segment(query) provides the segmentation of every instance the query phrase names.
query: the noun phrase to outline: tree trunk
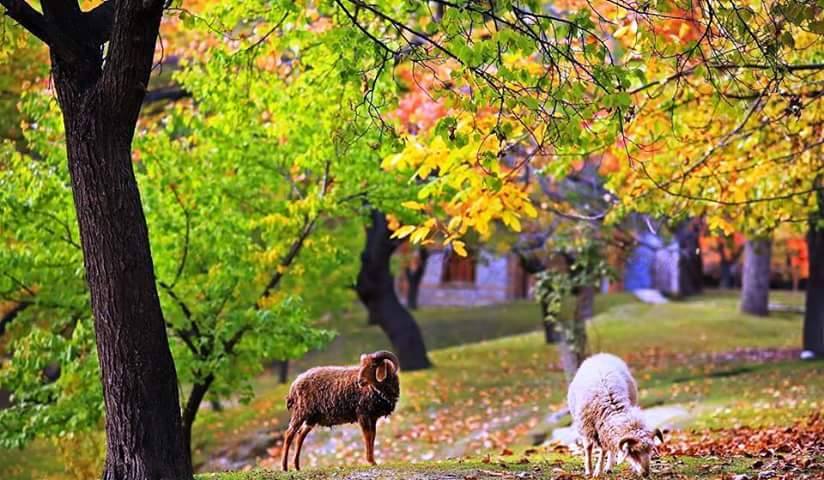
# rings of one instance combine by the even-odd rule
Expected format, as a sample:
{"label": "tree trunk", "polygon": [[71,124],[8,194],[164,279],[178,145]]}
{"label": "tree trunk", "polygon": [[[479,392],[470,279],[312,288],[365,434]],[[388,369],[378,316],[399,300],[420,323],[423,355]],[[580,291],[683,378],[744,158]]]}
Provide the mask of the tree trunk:
{"label": "tree trunk", "polygon": [[575,317],[579,322],[584,323],[594,316],[594,309],[595,287],[591,286],[586,286],[579,289],[576,296],[576,304]]}
{"label": "tree trunk", "polygon": [[556,322],[547,320],[547,313],[548,309],[546,303],[542,301],[540,302],[541,312],[542,324],[544,328],[545,337],[545,341],[547,344],[551,344],[559,342],[560,340],[559,334],[557,330]]}
{"label": "tree trunk", "polygon": [[703,267],[699,239],[700,234],[697,220],[692,219],[681,224],[676,231],[676,236],[679,248],[678,264],[679,286],[679,294],[682,296],[689,296],[700,294],[703,289]]}
{"label": "tree trunk", "polygon": [[427,368],[431,366],[420,329],[409,311],[402,305],[397,296],[390,268],[390,258],[401,242],[390,237],[392,233],[388,228],[385,215],[374,209],[371,214],[371,224],[366,231],[366,245],[361,257],[361,268],[357,277],[356,290],[359,298],[367,309],[370,324],[378,324],[387,335],[400,361],[402,369],[409,371]]}
{"label": "tree trunk", "polygon": [[567,328],[562,328],[558,345],[561,364],[568,382],[572,380],[580,365],[587,356],[587,344],[586,323],[594,314],[594,308],[595,286],[585,286],[576,290],[576,305],[574,315]]}
{"label": "tree trunk", "polygon": [[182,430],[186,451],[191,453],[191,438],[192,428],[201,404],[204,398],[215,378],[213,374],[210,374],[200,381],[194,384],[191,391],[182,414],[182,421],[181,419]]}
{"label": "tree trunk", "polygon": [[[90,292],[106,414],[107,448],[103,480],[128,480],[189,479],[193,478],[191,458],[182,434],[177,378],[157,291],[146,222],[132,166],[131,142],[151,69],[163,4],[156,0],[119,0],[98,8],[115,8],[108,33],[95,30],[75,1],[43,0],[44,18],[63,35],[72,37],[78,48],[51,45],[52,73],[64,120],[70,177],[84,256],[86,278]],[[102,42],[109,40],[104,68]]]}
{"label": "tree trunk", "polygon": [[824,357],[824,229],[819,223],[824,215],[824,194],[819,193],[819,211],[817,215],[813,215],[810,220],[807,238],[808,250],[809,274],[806,292],[806,300],[803,333],[803,347],[805,351],[811,352],[817,357]]}
{"label": "tree trunk", "polygon": [[289,360],[283,360],[279,362],[278,378],[280,384],[286,384],[288,381],[289,364]]}
{"label": "tree trunk", "polygon": [[426,247],[419,247],[417,250],[417,261],[416,268],[406,267],[405,273],[408,284],[407,295],[407,308],[411,310],[417,310],[418,306],[418,301],[420,286],[424,275],[429,254]]}
{"label": "tree trunk", "polygon": [[744,248],[744,260],[742,280],[741,311],[752,315],[767,316],[768,310],[771,252],[771,238],[756,238],[747,241]]}
{"label": "tree trunk", "polygon": [[732,289],[734,286],[734,280],[733,269],[734,263],[722,258],[720,262],[720,280],[719,287],[722,289]]}

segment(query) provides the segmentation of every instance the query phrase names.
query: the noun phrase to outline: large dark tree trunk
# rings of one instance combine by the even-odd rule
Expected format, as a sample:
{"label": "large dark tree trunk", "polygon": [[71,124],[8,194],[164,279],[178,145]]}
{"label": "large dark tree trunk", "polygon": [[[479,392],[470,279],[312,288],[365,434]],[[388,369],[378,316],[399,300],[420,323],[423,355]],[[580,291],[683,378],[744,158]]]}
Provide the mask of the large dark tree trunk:
{"label": "large dark tree trunk", "polygon": [[405,268],[405,275],[408,283],[407,296],[407,308],[415,311],[418,307],[418,302],[420,287],[425,271],[429,254],[427,248],[422,246],[417,249],[417,258],[413,269],[411,265]]}
{"label": "large dark tree trunk", "polygon": [[757,238],[747,240],[744,249],[744,261],[742,277],[741,311],[753,315],[764,316],[768,315],[769,288],[771,255],[771,238]]}
{"label": "large dark tree trunk", "polygon": [[689,296],[700,294],[703,289],[703,267],[699,241],[700,233],[700,226],[697,220],[693,219],[680,224],[676,231],[676,237],[679,248],[678,267],[679,283],[679,294],[682,296]]}
{"label": "large dark tree trunk", "polygon": [[818,357],[824,356],[824,228],[820,223],[824,215],[824,193],[819,192],[818,204],[819,212],[811,217],[807,236],[808,250],[809,274],[806,293],[806,300],[803,333],[803,349],[812,352]]}
{"label": "large dark tree trunk", "polygon": [[191,458],[182,434],[177,379],[156,287],[147,227],[132,166],[131,144],[142,101],[148,84],[164,0],[109,0],[90,12],[82,13],[77,0],[42,0],[42,15],[20,0],[0,0],[11,16],[50,47],[53,78],[65,125],[69,170],[82,243],[87,283],[90,291],[106,413],[107,449],[103,480],[139,480],[192,479]]}
{"label": "large dark tree trunk", "polygon": [[402,242],[392,238],[384,214],[374,209],[371,214],[371,224],[366,231],[366,245],[361,257],[361,268],[357,277],[356,290],[359,298],[367,309],[370,323],[379,325],[387,335],[401,363],[401,368],[408,371],[427,368],[431,366],[419,327],[410,313],[400,302],[396,293],[390,267],[391,256]]}

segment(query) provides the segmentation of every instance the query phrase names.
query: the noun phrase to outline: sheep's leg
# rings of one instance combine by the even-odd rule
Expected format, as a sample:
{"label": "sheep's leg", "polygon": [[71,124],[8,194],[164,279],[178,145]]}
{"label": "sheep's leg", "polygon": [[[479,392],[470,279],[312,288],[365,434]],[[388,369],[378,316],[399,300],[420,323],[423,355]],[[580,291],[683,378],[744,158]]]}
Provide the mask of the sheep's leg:
{"label": "sheep's leg", "polygon": [[296,450],[294,460],[294,465],[296,470],[300,470],[300,458],[302,446],[306,436],[312,430],[314,426],[308,424],[304,424],[300,430],[297,435],[297,439]]}
{"label": "sheep's leg", "polygon": [[596,459],[595,466],[593,472],[593,476],[598,477],[603,471],[602,469],[604,461],[604,448],[599,448],[598,454]]}
{"label": "sheep's leg", "polygon": [[586,476],[590,476],[592,472],[592,455],[593,443],[589,441],[584,441],[585,473]]}
{"label": "sheep's leg", "polygon": [[289,452],[292,442],[297,431],[299,427],[304,421],[299,422],[294,419],[290,423],[285,433],[284,438],[282,457],[282,471],[288,471],[288,460]]}
{"label": "sheep's leg", "polygon": [[611,451],[607,451],[606,456],[606,463],[605,467],[603,471],[606,473],[610,473],[612,470],[614,457],[613,456],[613,452]]}
{"label": "sheep's leg", "polygon": [[374,459],[374,444],[376,433],[376,421],[369,418],[361,418],[359,421],[362,431],[364,439],[366,461],[371,465],[375,465],[376,463]]}

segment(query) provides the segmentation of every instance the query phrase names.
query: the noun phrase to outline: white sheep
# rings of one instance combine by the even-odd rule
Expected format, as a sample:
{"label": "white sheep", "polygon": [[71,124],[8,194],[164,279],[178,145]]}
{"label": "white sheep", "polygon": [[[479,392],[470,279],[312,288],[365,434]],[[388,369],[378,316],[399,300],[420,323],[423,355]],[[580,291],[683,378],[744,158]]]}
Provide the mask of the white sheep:
{"label": "white sheep", "polygon": [[[618,465],[626,458],[637,474],[648,475],[650,468],[650,458],[657,450],[654,439],[664,440],[659,429],[651,431],[646,425],[637,401],[637,385],[624,361],[611,354],[601,353],[592,356],[582,363],[569,387],[568,396],[568,406],[573,419],[573,424],[583,439],[586,475],[596,476],[611,470],[614,457]],[[600,448],[594,471],[592,467],[592,450],[596,446]]]}

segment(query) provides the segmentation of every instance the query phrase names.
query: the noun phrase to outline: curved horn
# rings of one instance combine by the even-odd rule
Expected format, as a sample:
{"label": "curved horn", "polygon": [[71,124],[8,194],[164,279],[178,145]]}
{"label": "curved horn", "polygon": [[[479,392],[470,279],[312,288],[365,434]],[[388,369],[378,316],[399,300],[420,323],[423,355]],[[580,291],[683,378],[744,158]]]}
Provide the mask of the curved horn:
{"label": "curved horn", "polygon": [[379,351],[371,354],[372,359],[380,361],[381,360],[388,359],[393,364],[395,373],[399,372],[400,368],[400,363],[398,357],[394,353],[387,351]]}

